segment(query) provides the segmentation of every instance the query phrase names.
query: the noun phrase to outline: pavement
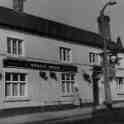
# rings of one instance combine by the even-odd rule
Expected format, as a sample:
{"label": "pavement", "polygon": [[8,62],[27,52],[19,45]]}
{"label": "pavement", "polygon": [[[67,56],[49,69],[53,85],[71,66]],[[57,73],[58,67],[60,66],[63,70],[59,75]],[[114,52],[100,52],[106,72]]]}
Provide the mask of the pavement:
{"label": "pavement", "polygon": [[[47,123],[51,122],[51,123],[56,121],[56,123],[60,121],[67,120],[74,121],[72,120],[79,119],[87,119],[92,117],[93,115],[94,110],[103,110],[107,108],[103,105],[100,106],[98,106],[94,108],[93,106],[81,108],[79,107],[73,109],[65,110],[55,111],[47,112],[43,112],[31,113],[20,115],[13,116],[0,118],[0,124],[36,124],[36,123],[38,124],[38,122],[41,123],[41,122],[46,124]],[[113,105],[113,108],[116,108],[120,107],[118,108],[124,107],[124,103],[117,103]]]}

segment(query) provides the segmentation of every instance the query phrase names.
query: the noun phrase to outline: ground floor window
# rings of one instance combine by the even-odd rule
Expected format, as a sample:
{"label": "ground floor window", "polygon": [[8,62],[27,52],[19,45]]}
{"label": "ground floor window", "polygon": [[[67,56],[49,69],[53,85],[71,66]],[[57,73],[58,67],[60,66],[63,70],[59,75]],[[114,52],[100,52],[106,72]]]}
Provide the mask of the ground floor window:
{"label": "ground floor window", "polygon": [[25,73],[21,73],[9,72],[5,72],[5,96],[7,97],[12,96],[10,97],[19,96],[26,96],[26,74]]}
{"label": "ground floor window", "polygon": [[124,77],[116,77],[116,88],[119,89],[123,89],[124,87]]}
{"label": "ground floor window", "polygon": [[73,93],[74,89],[74,86],[73,88],[75,81],[75,74],[70,72],[62,72],[61,75],[61,80],[62,92],[68,94]]}

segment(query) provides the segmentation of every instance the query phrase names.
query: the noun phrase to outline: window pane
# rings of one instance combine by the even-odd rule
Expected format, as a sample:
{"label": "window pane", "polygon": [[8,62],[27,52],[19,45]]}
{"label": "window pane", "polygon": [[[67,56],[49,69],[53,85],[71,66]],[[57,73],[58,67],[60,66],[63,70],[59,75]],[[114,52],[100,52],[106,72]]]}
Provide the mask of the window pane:
{"label": "window pane", "polygon": [[6,72],[5,75],[5,79],[6,81],[10,81],[11,80],[11,76],[10,73]]}
{"label": "window pane", "polygon": [[93,57],[93,64],[95,61],[95,56],[96,56],[94,52]]}
{"label": "window pane", "polygon": [[20,81],[25,81],[26,79],[25,78],[25,74],[20,74]]}
{"label": "window pane", "polygon": [[18,74],[17,73],[13,73],[12,76],[12,80],[14,81],[18,81]]}
{"label": "window pane", "polygon": [[89,61],[91,64],[91,53],[89,53]]}
{"label": "window pane", "polygon": [[65,73],[62,73],[61,80],[65,80]]}
{"label": "window pane", "polygon": [[70,61],[70,49],[67,49],[67,56],[66,54],[67,57],[67,61]]}
{"label": "window pane", "polygon": [[16,55],[17,55],[17,48],[16,44],[17,40],[14,39],[13,42],[13,54]]}
{"label": "window pane", "polygon": [[62,85],[62,91],[64,94],[65,90],[65,82],[63,80]]}
{"label": "window pane", "polygon": [[18,94],[18,84],[16,83],[11,84],[13,85],[12,90],[13,96],[17,96]]}
{"label": "window pane", "polygon": [[93,63],[93,53],[91,53],[91,63]]}
{"label": "window pane", "polygon": [[10,83],[6,83],[5,81],[5,96],[11,96],[11,84]]}
{"label": "window pane", "polygon": [[66,51],[67,50],[63,49],[63,60],[66,61]]}
{"label": "window pane", "polygon": [[27,84],[23,83],[20,83],[20,96],[25,96],[25,85]]}
{"label": "window pane", "polygon": [[59,52],[60,62],[62,59],[62,48],[60,46],[60,52],[59,50],[60,54]]}
{"label": "window pane", "polygon": [[7,42],[7,52],[10,53],[11,53],[11,41],[8,37]]}
{"label": "window pane", "polygon": [[74,80],[75,74],[71,74],[71,80]]}
{"label": "window pane", "polygon": [[66,73],[66,80],[70,80],[70,73]]}
{"label": "window pane", "polygon": [[20,39],[18,42],[18,55],[22,55],[22,41]]}
{"label": "window pane", "polygon": [[70,90],[70,82],[68,80],[66,84],[67,91],[69,94]]}
{"label": "window pane", "polygon": [[74,81],[71,81],[71,91],[74,92]]}

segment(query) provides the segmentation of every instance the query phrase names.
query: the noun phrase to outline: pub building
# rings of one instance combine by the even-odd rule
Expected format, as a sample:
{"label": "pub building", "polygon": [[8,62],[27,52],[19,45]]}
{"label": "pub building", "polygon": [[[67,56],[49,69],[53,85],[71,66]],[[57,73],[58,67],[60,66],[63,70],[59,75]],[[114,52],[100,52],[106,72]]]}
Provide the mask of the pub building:
{"label": "pub building", "polygon": [[[42,18],[27,14],[23,12],[23,8],[17,8],[20,7],[17,1],[21,0],[13,0],[16,1],[17,3],[13,5],[15,9],[4,8],[6,7],[0,7],[0,108],[8,108],[32,106],[37,106],[58,105],[63,104],[61,105],[73,104],[74,85],[78,86],[81,99],[82,99],[82,103],[93,103],[93,84],[86,81],[83,76],[84,73],[88,73],[90,75],[92,72],[92,65],[100,65],[101,61],[101,58],[98,53],[102,52],[103,44],[103,40],[98,34],[60,23]],[[24,5],[21,2],[21,7]],[[111,42],[109,45],[113,45]]]}

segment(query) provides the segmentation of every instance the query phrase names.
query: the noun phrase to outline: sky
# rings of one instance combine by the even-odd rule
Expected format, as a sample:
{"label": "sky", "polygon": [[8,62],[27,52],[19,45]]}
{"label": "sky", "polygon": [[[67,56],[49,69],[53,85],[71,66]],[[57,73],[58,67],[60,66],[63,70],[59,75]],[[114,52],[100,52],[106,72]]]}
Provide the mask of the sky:
{"label": "sky", "polygon": [[[27,13],[46,18],[56,21],[60,22],[74,26],[87,30],[89,30],[94,32],[98,32],[97,27],[97,18],[99,14],[100,9],[104,6],[105,3],[109,1],[110,0],[28,0],[25,2],[24,11]],[[112,39],[115,40],[116,40],[117,36],[120,36],[123,41],[123,45],[124,43],[124,14],[123,16],[124,8],[124,0],[116,0],[118,4],[117,5],[112,7],[108,7],[105,12],[105,14],[109,15],[111,18],[111,25]],[[4,6],[10,8],[12,8],[12,0],[0,0],[0,6]]]}

